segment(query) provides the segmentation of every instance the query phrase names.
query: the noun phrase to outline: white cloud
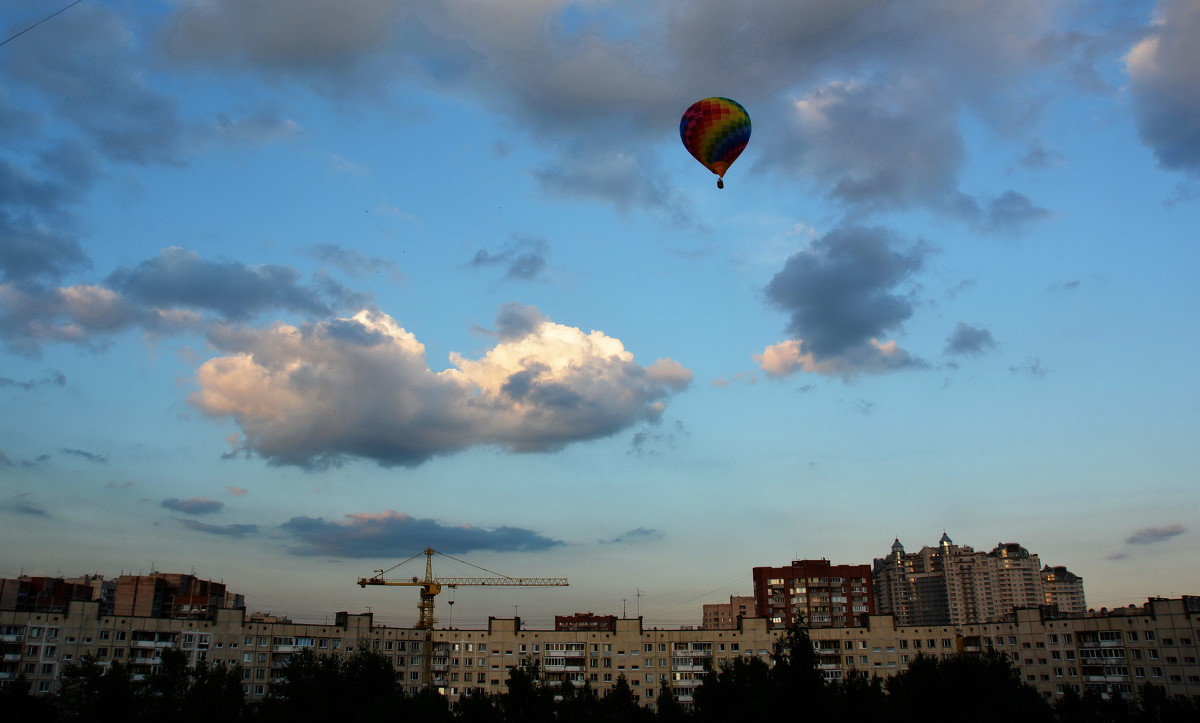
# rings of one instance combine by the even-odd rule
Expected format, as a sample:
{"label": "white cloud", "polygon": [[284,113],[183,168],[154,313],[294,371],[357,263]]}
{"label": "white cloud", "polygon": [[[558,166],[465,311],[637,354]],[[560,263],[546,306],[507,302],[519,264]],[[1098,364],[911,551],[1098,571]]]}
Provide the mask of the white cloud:
{"label": "white cloud", "polygon": [[574,442],[609,436],[636,423],[658,420],[670,395],[690,384],[691,372],[669,358],[640,367],[618,338],[554,323],[527,307],[534,317],[521,333],[506,336],[477,360],[452,352],[452,367],[437,373],[428,367],[423,344],[385,313],[365,310],[352,317],[302,328],[280,324],[270,329],[223,329],[213,334],[213,342],[233,354],[209,360],[196,373],[200,388],[189,401],[208,415],[233,417],[243,430],[242,447],[275,463],[315,467],[337,465],[352,457],[368,458],[384,466],[417,465],[436,455],[450,454],[475,445],[494,445],[516,452],[554,451]]}

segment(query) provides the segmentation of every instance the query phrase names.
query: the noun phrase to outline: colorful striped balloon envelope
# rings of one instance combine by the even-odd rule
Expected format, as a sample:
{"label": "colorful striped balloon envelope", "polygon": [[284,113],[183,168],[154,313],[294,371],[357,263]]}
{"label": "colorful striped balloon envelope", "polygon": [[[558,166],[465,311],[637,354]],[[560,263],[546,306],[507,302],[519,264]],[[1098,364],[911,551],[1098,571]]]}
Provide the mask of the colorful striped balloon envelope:
{"label": "colorful striped balloon envelope", "polygon": [[692,104],[684,114],[680,122],[680,136],[685,147],[691,155],[718,177],[717,188],[724,188],[723,176],[747,145],[751,132],[751,121],[744,107],[736,101],[722,97],[711,97]]}

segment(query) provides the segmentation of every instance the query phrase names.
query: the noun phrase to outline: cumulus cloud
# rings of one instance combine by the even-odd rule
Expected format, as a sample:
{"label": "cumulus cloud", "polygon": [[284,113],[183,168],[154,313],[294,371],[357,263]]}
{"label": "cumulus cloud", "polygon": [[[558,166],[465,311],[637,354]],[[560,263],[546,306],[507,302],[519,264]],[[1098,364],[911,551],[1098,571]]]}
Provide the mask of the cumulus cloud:
{"label": "cumulus cloud", "polygon": [[294,555],[352,558],[375,557],[406,557],[416,550],[431,546],[445,553],[464,553],[481,550],[498,551],[537,551],[564,544],[523,528],[504,526],[489,529],[465,525],[446,525],[429,518],[415,518],[406,514],[389,510],[381,513],[358,513],[345,515],[343,520],[328,520],[318,517],[294,517],[280,526],[281,530],[295,539],[298,544],[289,550]]}
{"label": "cumulus cloud", "polygon": [[480,249],[467,265],[476,268],[483,267],[500,266],[505,268],[505,278],[512,280],[532,280],[537,278],[546,267],[549,245],[545,239],[539,238],[524,237],[514,239],[496,251]]}
{"label": "cumulus cloud", "polygon": [[900,327],[913,313],[912,299],[896,292],[898,287],[922,266],[928,249],[920,244],[901,251],[899,238],[885,228],[843,227],[826,234],[789,258],[765,289],[767,300],[790,315],[788,330],[794,338],[768,348],[755,358],[766,373],[775,378],[799,371],[849,377],[859,373],[873,373],[924,365],[892,341],[880,341],[881,336]]}
{"label": "cumulus cloud", "polygon": [[315,274],[312,284],[301,283],[299,271],[291,267],[271,264],[252,266],[232,261],[210,261],[187,249],[171,247],[131,268],[120,268],[111,273],[103,285],[85,284],[57,287],[27,282],[0,283],[0,336],[14,352],[36,355],[44,343],[65,342],[95,349],[104,347],[111,336],[136,327],[155,337],[203,329],[216,318],[227,320],[244,320],[268,311],[290,311],[305,315],[326,316],[339,309],[362,305],[368,298],[349,289],[322,273]]}
{"label": "cumulus cloud", "polygon": [[1147,545],[1162,542],[1185,533],[1188,530],[1182,525],[1176,524],[1163,527],[1148,527],[1137,531],[1125,540],[1126,544],[1141,545]]}
{"label": "cumulus cloud", "polygon": [[258,526],[253,524],[241,524],[215,525],[185,518],[174,518],[180,525],[186,529],[207,534],[237,538],[242,538],[258,533]]}
{"label": "cumulus cloud", "polygon": [[609,436],[635,424],[658,420],[670,395],[689,386],[692,373],[670,358],[641,367],[618,339],[551,322],[530,307],[509,307],[501,311],[501,339],[479,360],[450,353],[451,368],[439,372],[429,368],[423,344],[383,312],[365,310],[352,317],[300,327],[279,324],[270,329],[219,329],[210,336],[213,344],[230,354],[207,361],[196,373],[200,390],[190,397],[191,404],[212,417],[232,417],[242,429],[241,448],[279,464],[316,468],[338,465],[351,458],[365,458],[384,466],[412,466],[477,445],[495,445],[513,452],[552,452],[572,443]]}
{"label": "cumulus cloud", "polygon": [[162,249],[158,257],[143,261],[134,268],[114,271],[108,279],[108,286],[132,300],[155,307],[181,307],[211,310],[230,320],[243,320],[265,309],[281,309],[316,315],[326,315],[333,311],[317,289],[299,284],[299,272],[291,267],[269,264],[253,267],[231,261],[207,261],[192,251],[177,247]]}
{"label": "cumulus cloud", "polygon": [[600,544],[629,544],[658,541],[665,538],[665,534],[657,529],[639,527],[622,533],[608,540],[600,540]]}
{"label": "cumulus cloud", "polygon": [[1130,79],[1140,137],[1151,148],[1162,167],[1200,176],[1200,96],[1196,92],[1196,80],[1200,75],[1200,56],[1195,49],[1195,39],[1200,33],[1200,14],[1192,0],[1159,0],[1154,21],[1143,39],[1133,46],[1126,58],[1126,66]]}
{"label": "cumulus cloud", "polygon": [[835,81],[795,101],[792,116],[795,150],[784,156],[774,156],[762,162],[768,166],[783,164],[807,169],[835,200],[866,211],[915,205],[947,205],[958,196],[955,177],[965,158],[964,143],[957,128],[954,108],[941,101],[935,89],[911,80],[895,84]]}
{"label": "cumulus cloud", "polygon": [[224,504],[218,501],[201,498],[190,498],[185,500],[181,500],[176,498],[171,498],[161,501],[160,506],[164,508],[187,514],[196,515],[210,514],[218,512],[224,508]]}
{"label": "cumulus cloud", "polygon": [[972,326],[963,322],[958,322],[953,332],[947,337],[944,353],[948,355],[978,355],[995,347],[996,343],[990,331],[985,328]]}

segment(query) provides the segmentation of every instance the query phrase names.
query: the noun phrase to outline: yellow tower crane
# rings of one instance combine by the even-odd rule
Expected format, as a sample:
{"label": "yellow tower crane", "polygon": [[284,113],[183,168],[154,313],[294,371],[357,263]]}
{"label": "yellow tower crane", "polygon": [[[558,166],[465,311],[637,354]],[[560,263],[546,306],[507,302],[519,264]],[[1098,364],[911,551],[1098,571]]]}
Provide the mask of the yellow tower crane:
{"label": "yellow tower crane", "polygon": [[[427,547],[422,553],[426,558],[424,579],[414,576],[407,580],[391,580],[383,577],[389,572],[415,559],[415,555],[385,570],[376,570],[374,576],[361,578],[356,583],[364,589],[368,586],[420,586],[419,614],[417,628],[425,630],[425,648],[423,658],[423,685],[432,686],[433,632],[437,621],[434,615],[435,599],[444,587],[456,588],[463,585],[486,586],[565,586],[569,584],[566,578],[516,578],[502,575]],[[432,558],[435,553],[497,576],[465,578],[435,577],[433,573]]]}

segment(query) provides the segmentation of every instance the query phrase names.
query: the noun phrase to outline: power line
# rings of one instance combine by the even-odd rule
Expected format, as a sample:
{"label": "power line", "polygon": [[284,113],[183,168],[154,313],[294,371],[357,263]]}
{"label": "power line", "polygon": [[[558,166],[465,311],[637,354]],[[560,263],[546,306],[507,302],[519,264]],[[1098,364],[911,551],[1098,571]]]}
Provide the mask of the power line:
{"label": "power line", "polygon": [[84,0],[73,0],[75,1],[48,16],[42,19],[0,42],[0,46],[4,45],[34,28],[60,14],[83,1]]}

